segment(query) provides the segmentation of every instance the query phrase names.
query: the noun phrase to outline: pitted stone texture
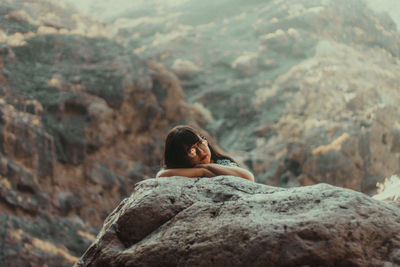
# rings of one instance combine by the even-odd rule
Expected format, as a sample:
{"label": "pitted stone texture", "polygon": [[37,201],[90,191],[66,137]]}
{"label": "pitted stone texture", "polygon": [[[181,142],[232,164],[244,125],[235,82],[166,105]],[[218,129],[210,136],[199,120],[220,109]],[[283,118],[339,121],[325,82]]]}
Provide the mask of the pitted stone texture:
{"label": "pitted stone texture", "polygon": [[121,202],[119,206],[109,215],[96,239],[75,266],[224,266],[382,266],[386,263],[400,264],[400,225],[399,206],[392,203],[379,202],[361,193],[324,184],[287,189],[252,183],[242,179],[227,176],[210,179],[189,179],[178,177],[162,179],[151,179],[138,183],[132,195]]}

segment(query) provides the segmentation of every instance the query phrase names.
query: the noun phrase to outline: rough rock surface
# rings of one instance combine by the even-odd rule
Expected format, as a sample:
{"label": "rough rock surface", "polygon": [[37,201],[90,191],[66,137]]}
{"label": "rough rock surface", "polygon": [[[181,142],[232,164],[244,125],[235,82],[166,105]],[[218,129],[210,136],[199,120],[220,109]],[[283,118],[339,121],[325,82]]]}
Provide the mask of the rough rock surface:
{"label": "rough rock surface", "polygon": [[91,225],[85,222],[77,216],[72,216],[68,218],[56,216],[46,215],[37,216],[34,218],[24,218],[21,214],[15,215],[7,213],[0,213],[0,249],[0,259],[1,266],[13,267],[26,266],[56,266],[65,267],[70,266],[77,261],[79,256],[90,244],[95,238],[95,234]]}
{"label": "rough rock surface", "polygon": [[379,202],[362,193],[325,184],[287,189],[278,188],[249,182],[239,178],[226,176],[210,179],[190,179],[179,177],[160,179],[150,179],[137,184],[131,196],[123,200],[120,204],[106,219],[102,229],[93,243],[75,266],[306,266],[384,266],[400,265],[400,205],[396,202]]}

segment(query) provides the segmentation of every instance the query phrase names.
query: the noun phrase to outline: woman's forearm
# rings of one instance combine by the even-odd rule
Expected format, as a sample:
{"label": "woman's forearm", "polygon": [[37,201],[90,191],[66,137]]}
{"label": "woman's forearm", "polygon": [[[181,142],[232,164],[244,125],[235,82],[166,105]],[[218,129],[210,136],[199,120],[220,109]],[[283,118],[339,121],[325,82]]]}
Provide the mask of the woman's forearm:
{"label": "woman's forearm", "polygon": [[164,177],[181,176],[190,178],[207,177],[213,177],[217,175],[213,171],[206,168],[178,168],[176,169],[165,169],[161,170],[157,173],[156,177]]}
{"label": "woman's forearm", "polygon": [[252,173],[243,168],[237,167],[232,167],[216,164],[203,164],[195,166],[198,167],[205,168],[209,170],[217,175],[229,175],[238,177],[246,179],[252,181],[254,181],[254,177]]}

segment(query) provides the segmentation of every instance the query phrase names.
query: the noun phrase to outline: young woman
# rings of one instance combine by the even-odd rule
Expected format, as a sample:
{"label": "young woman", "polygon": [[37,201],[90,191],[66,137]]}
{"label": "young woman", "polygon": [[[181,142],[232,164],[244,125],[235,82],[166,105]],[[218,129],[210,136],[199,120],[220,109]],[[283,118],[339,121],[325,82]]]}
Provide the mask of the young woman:
{"label": "young woman", "polygon": [[254,182],[254,177],[252,173],[245,169],[240,167],[238,163],[229,156],[223,154],[216,149],[200,132],[189,126],[181,125],[183,126],[177,126],[170,130],[166,138],[164,154],[164,168],[157,173],[156,177],[182,176],[187,177],[213,177],[221,175],[228,175],[240,177]]}

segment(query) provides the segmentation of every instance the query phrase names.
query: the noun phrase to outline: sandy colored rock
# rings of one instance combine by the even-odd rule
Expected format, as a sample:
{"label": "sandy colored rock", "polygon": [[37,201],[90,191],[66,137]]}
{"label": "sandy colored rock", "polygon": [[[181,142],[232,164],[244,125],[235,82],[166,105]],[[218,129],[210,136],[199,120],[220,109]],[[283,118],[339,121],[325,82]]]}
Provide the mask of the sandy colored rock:
{"label": "sandy colored rock", "polygon": [[192,61],[180,59],[176,59],[173,64],[171,68],[177,75],[178,77],[183,78],[184,78],[197,73],[201,70],[199,66],[198,66],[194,63]]}
{"label": "sandy colored rock", "polygon": [[246,54],[242,55],[235,59],[231,66],[234,69],[245,75],[249,76],[256,73],[257,67],[257,61],[258,55],[255,53],[244,53]]}

